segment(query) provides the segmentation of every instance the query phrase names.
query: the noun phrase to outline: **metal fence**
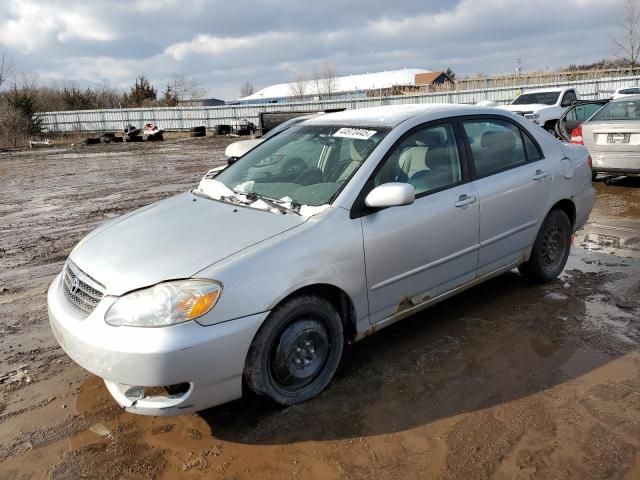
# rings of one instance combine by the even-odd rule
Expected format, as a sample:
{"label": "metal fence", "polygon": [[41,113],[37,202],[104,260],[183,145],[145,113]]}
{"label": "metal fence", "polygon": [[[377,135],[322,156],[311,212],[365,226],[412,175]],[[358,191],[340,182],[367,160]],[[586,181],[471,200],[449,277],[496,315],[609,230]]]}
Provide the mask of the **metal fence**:
{"label": "metal fence", "polygon": [[[41,119],[45,131],[51,133],[116,131],[131,123],[139,127],[147,123],[152,122],[167,130],[183,130],[202,125],[212,128],[218,125],[237,125],[244,120],[257,124],[260,112],[299,111],[317,111],[343,108],[352,109],[376,106],[418,103],[451,103],[472,104],[482,100],[491,100],[498,103],[508,103],[520,94],[523,86],[510,86],[459,91],[437,92],[415,95],[409,95],[338,99],[273,104],[231,105],[204,107],[164,107],[46,112],[37,114]],[[593,99],[609,97],[615,89],[640,85],[640,76],[627,76],[606,78],[595,80],[583,80],[527,85],[526,90],[556,86],[575,86],[582,98]]]}

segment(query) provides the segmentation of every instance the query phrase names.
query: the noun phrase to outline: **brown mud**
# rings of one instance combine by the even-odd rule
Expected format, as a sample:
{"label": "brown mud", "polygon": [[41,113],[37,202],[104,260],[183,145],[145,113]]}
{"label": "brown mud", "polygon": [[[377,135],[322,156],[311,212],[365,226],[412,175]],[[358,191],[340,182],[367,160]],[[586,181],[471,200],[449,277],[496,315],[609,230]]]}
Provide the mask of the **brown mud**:
{"label": "brown mud", "polygon": [[316,400],[284,409],[252,397],[195,414],[171,418],[142,417],[125,413],[112,400],[101,381],[71,362],[55,343],[47,323],[45,293],[75,242],[105,220],[192,187],[207,169],[222,163],[226,139],[209,138],[146,144],[64,148],[0,154],[0,479],[245,478],[277,479],[400,478],[527,478],[640,479],[640,179],[617,179],[597,182],[597,205],[588,225],[577,234],[568,267],[560,279],[546,286],[529,285],[513,271],[411,317],[347,348],[335,380]]}

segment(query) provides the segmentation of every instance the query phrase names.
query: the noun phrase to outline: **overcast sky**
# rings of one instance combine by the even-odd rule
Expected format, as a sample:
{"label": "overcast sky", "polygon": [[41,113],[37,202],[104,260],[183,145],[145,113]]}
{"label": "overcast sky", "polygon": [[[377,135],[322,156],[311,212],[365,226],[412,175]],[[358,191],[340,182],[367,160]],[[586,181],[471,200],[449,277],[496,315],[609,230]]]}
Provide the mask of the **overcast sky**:
{"label": "overcast sky", "polygon": [[0,50],[12,57],[17,70],[37,73],[40,82],[45,84],[53,80],[69,80],[83,86],[107,80],[114,86],[125,88],[131,85],[136,75],[143,72],[160,91],[174,73],[183,73],[195,79],[206,88],[208,96],[229,99],[238,98],[241,83],[248,80],[258,89],[275,83],[292,81],[298,74],[307,74],[314,66],[330,62],[340,75],[404,68],[444,69],[449,66],[459,75],[513,71],[519,56],[526,70],[554,68],[562,65],[595,61],[616,53],[611,38],[618,33],[616,11],[620,10],[624,0],[309,0],[128,0],[124,1],[62,0],[0,0]]}

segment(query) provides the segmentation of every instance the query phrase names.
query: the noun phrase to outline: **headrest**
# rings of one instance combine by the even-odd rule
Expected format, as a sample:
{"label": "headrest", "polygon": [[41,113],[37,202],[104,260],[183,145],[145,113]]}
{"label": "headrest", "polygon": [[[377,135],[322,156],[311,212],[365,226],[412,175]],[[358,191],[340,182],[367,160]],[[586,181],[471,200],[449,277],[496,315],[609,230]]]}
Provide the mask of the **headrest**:
{"label": "headrest", "polygon": [[423,145],[429,147],[435,147],[442,146],[445,142],[445,140],[443,132],[431,130],[429,130],[422,132],[418,133],[415,137],[417,145]]}
{"label": "headrest", "polygon": [[515,148],[516,142],[515,134],[508,130],[503,130],[499,131],[488,131],[483,134],[481,140],[481,146],[485,148],[507,150],[511,150]]}

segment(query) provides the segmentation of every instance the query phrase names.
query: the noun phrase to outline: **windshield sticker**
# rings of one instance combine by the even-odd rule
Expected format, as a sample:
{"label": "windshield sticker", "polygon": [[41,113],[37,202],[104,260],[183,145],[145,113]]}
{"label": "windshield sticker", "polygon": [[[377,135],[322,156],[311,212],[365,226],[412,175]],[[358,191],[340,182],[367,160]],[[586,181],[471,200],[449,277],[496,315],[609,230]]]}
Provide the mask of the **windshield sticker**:
{"label": "windshield sticker", "polygon": [[352,128],[341,128],[332,135],[334,137],[348,138],[366,140],[370,138],[378,132],[371,130]]}

